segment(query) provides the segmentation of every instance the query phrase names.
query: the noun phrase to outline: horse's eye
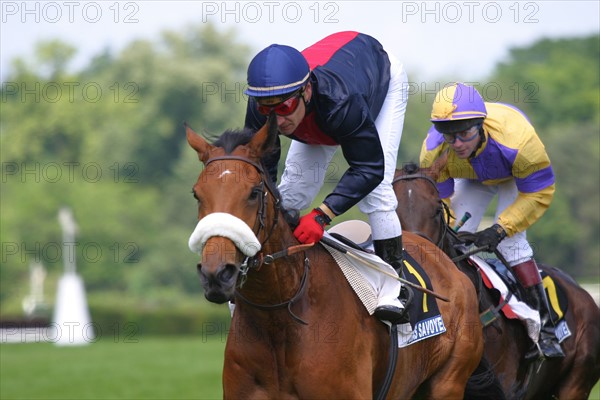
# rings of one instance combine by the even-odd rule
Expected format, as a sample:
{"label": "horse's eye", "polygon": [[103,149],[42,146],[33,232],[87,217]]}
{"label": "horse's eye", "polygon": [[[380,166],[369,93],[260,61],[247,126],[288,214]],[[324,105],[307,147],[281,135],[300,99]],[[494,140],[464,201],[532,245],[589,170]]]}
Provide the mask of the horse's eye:
{"label": "horse's eye", "polygon": [[247,200],[254,201],[262,194],[262,186],[257,186],[253,188]]}

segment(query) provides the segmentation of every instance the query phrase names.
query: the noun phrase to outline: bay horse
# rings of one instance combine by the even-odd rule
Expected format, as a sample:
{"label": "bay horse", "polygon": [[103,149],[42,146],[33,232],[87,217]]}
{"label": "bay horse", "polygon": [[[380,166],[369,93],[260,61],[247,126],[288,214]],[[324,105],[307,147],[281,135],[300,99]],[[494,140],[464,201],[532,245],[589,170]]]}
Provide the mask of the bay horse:
{"label": "bay horse", "polygon": [[[193,187],[193,194],[198,203],[198,225],[190,240],[190,247],[202,257],[197,266],[206,299],[220,304],[232,299],[235,305],[225,350],[222,382],[224,399],[251,399],[255,398],[292,399],[316,398],[365,399],[373,398],[382,384],[388,363],[389,330],[386,325],[369,314],[353,291],[331,255],[321,244],[300,245],[285,219],[278,194],[259,160],[272,149],[278,132],[273,114],[268,123],[255,134],[247,131],[226,131],[211,145],[186,125],[187,140],[204,166]],[[416,235],[406,234],[406,247],[414,249],[412,255],[428,273],[435,292],[448,298],[451,302],[437,302],[448,331],[398,350],[397,364],[387,399],[426,398],[462,399],[468,378],[479,364],[483,350],[483,340],[477,312],[476,293],[469,281],[440,249]]]}
{"label": "bay horse", "polygon": [[[539,268],[547,273],[565,289],[568,305],[565,318],[573,334],[561,343],[566,358],[546,360],[539,366],[540,361],[528,362],[523,359],[526,353],[532,344],[519,320],[506,318],[503,314],[490,325],[484,328],[485,356],[492,365],[507,397],[511,399],[586,399],[600,377],[600,310],[591,296],[570,277],[559,269],[538,263]],[[429,168],[420,168],[414,164],[408,164],[396,172],[393,185],[399,204],[397,212],[404,230],[415,232],[441,247],[453,259],[457,254],[453,245],[458,235],[453,235],[437,188],[436,181],[446,161],[446,157],[442,156]],[[471,279],[478,292],[481,312],[497,304],[497,298],[482,283],[477,271],[463,261],[456,264]]]}

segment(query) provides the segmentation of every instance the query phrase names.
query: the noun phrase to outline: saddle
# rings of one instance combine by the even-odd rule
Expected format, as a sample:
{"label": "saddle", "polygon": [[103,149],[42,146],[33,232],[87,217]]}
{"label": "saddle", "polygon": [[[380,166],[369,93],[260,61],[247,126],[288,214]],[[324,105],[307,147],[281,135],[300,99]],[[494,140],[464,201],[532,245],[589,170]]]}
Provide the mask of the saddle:
{"label": "saddle", "polygon": [[[374,249],[370,226],[362,221],[354,220],[349,220],[336,225],[327,232],[336,239],[355,250],[366,252],[370,254],[375,254]],[[413,289],[406,285],[402,285],[398,298],[405,308],[409,310],[414,297]],[[418,265],[416,261],[409,256],[407,252],[403,248],[403,259],[406,260],[408,256],[414,265]],[[400,278],[407,279],[404,275]],[[357,244],[355,240],[359,241]]]}
{"label": "saddle", "polygon": [[[398,347],[404,347],[422,340],[444,333],[446,329],[435,298],[427,293],[412,289],[408,291],[410,298],[405,305],[409,311],[410,321],[410,325],[398,330]],[[345,260],[338,254],[332,253],[349,282],[371,315],[374,307],[369,311],[368,300],[364,290],[355,282],[356,278],[346,271],[343,265],[348,263],[356,264],[355,255],[365,254],[369,259],[376,258],[383,262],[373,252],[370,226],[364,221],[347,221],[336,225],[327,231],[327,236],[336,240],[341,244],[346,246],[346,251],[354,253],[353,257],[349,257]],[[404,251],[404,273],[406,280],[415,285],[434,290],[427,274],[411,255]],[[400,301],[404,303],[405,299],[401,297]],[[329,252],[333,251],[328,247]],[[387,267],[392,267],[384,263]]]}
{"label": "saddle", "polygon": [[374,254],[372,236],[370,226],[365,222],[357,220],[350,220],[335,225],[327,231],[332,236],[341,242],[354,249],[372,254]]}

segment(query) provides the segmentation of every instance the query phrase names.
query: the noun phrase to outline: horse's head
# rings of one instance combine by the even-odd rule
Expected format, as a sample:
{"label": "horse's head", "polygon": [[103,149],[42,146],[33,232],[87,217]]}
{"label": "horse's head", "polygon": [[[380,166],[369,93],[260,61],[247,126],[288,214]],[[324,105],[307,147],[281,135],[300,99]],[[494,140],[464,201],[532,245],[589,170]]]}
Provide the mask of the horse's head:
{"label": "horse's head", "polygon": [[[247,131],[226,131],[212,146],[185,124],[188,143],[198,154],[199,159],[205,166],[193,188],[193,194],[198,203],[198,223],[189,240],[190,249],[202,257],[198,267],[199,273],[206,297],[211,302],[222,303],[232,298],[242,263],[248,257],[254,256],[260,249],[262,245],[260,237],[265,235],[265,231],[274,227],[264,225],[269,199],[274,194],[268,189],[269,179],[262,168],[261,159],[262,155],[271,150],[275,144],[277,133],[277,124],[271,121],[255,134]],[[271,199],[272,204],[277,200]]]}
{"label": "horse's head", "polygon": [[444,215],[444,208],[437,188],[436,181],[447,160],[447,155],[443,155],[429,168],[420,168],[414,163],[405,164],[402,169],[396,170],[393,186],[398,202],[397,213],[401,222],[403,229],[417,233],[436,243],[441,241],[441,234]]}

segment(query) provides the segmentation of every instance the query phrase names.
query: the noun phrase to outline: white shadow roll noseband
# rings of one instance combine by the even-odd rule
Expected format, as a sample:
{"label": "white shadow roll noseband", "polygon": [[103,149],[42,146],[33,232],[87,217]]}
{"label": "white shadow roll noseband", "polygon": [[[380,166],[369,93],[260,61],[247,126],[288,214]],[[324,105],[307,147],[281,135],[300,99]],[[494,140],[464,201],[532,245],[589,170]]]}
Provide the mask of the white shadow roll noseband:
{"label": "white shadow roll noseband", "polygon": [[240,251],[248,257],[252,257],[261,249],[261,245],[258,239],[250,227],[243,221],[237,217],[227,213],[216,212],[209,214],[200,220],[190,237],[188,244],[191,251],[201,256],[206,243],[211,237],[218,236],[225,237],[231,240]]}

